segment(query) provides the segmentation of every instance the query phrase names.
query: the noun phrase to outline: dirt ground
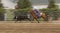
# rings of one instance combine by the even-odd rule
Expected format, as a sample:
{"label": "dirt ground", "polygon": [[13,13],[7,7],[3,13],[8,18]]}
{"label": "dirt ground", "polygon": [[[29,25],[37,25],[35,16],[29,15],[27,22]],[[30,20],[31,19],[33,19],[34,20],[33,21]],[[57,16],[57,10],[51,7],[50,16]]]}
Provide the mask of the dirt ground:
{"label": "dirt ground", "polygon": [[[57,22],[53,23],[55,22],[51,23],[53,22],[48,22],[44,23],[46,22],[40,23],[29,23],[31,22],[27,23],[14,23],[14,21],[0,21],[0,33],[60,33],[60,23],[55,23]],[[27,22],[29,21],[24,21]]]}

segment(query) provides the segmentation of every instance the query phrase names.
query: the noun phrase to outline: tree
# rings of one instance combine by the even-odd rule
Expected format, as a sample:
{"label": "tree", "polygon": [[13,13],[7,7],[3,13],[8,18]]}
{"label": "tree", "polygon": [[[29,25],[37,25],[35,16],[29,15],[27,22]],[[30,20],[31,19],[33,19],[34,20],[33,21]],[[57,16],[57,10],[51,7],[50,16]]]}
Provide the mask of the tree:
{"label": "tree", "polygon": [[4,13],[5,12],[3,7],[3,3],[2,5],[1,0],[0,1],[0,13]]}
{"label": "tree", "polygon": [[56,5],[55,0],[49,0],[49,3],[47,8],[49,9],[48,12],[48,14],[52,16],[55,21],[59,15],[57,14],[59,11],[58,5]]}
{"label": "tree", "polygon": [[0,20],[4,20],[4,16],[5,10],[4,12],[3,3],[2,5],[1,0],[0,1]]}
{"label": "tree", "polygon": [[55,0],[48,0],[49,4],[48,7],[49,9],[53,8],[57,8],[59,7],[55,4]]}
{"label": "tree", "polygon": [[17,7],[15,8],[22,9],[28,8],[32,7],[30,1],[28,0],[19,0],[17,3]]}
{"label": "tree", "polygon": [[[31,7],[32,9],[32,6],[29,0],[20,0],[17,2],[17,6],[15,7],[19,15],[22,11],[22,13],[28,12]],[[19,14],[19,12],[20,12],[20,13]]]}

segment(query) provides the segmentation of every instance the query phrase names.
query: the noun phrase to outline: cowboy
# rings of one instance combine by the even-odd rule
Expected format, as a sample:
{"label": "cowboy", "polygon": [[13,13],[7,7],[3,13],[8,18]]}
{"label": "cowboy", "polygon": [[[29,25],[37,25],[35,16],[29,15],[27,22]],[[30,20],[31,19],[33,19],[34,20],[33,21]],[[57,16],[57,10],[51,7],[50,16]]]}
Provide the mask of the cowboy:
{"label": "cowboy", "polygon": [[40,15],[40,11],[37,9],[32,10],[34,11],[35,14],[39,19]]}

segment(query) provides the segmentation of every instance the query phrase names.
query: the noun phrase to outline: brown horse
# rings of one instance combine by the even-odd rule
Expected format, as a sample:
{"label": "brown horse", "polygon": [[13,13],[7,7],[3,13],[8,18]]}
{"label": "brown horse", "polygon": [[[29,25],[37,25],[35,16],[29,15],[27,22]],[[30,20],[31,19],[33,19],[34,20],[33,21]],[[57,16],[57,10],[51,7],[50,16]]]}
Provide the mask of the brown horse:
{"label": "brown horse", "polygon": [[[48,21],[48,17],[45,13],[41,12],[40,14],[40,18],[41,17],[45,20],[43,21]],[[33,11],[34,10],[30,10],[30,13],[37,22],[39,23],[38,17],[37,17]]]}
{"label": "brown horse", "polygon": [[47,14],[42,12],[41,14],[40,12],[41,17],[45,20],[43,21],[48,21],[49,15],[47,15]]}

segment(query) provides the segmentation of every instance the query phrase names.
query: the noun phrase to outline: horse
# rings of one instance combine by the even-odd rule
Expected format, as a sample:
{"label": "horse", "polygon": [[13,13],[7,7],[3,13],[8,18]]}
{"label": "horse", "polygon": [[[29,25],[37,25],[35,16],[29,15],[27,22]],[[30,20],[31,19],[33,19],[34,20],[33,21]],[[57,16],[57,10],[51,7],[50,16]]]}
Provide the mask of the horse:
{"label": "horse", "polygon": [[24,14],[22,14],[22,13],[18,15],[15,15],[14,19],[16,23],[18,21],[27,20],[32,21],[33,20],[28,12]]}
{"label": "horse", "polygon": [[30,10],[30,14],[34,17],[32,18],[35,19],[39,24],[39,22],[38,18],[42,18],[41,17],[45,20],[43,21],[48,21],[48,17],[46,13],[41,12],[40,15],[40,17],[36,16],[34,12],[32,11],[34,10]]}

